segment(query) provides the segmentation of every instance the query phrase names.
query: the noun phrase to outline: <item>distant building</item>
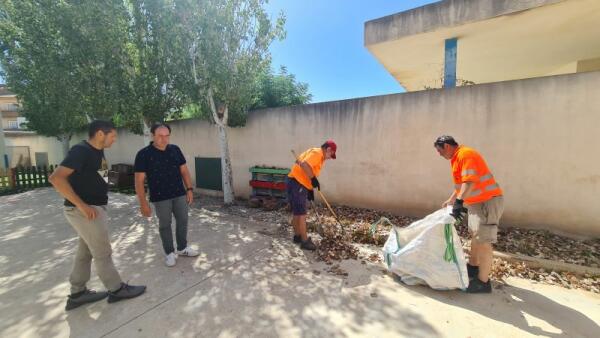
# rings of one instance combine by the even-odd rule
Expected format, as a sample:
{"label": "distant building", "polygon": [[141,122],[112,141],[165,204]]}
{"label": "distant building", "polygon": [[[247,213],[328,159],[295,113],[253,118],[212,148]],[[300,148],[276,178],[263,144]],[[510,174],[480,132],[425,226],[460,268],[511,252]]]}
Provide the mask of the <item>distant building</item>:
{"label": "distant building", "polygon": [[19,166],[41,166],[58,163],[62,157],[62,149],[59,142],[55,139],[42,136],[33,131],[27,130],[27,121],[24,117],[20,116],[20,107],[17,96],[8,89],[5,84],[0,84],[0,111],[1,121],[0,142],[0,167],[4,168],[8,167],[13,168]]}

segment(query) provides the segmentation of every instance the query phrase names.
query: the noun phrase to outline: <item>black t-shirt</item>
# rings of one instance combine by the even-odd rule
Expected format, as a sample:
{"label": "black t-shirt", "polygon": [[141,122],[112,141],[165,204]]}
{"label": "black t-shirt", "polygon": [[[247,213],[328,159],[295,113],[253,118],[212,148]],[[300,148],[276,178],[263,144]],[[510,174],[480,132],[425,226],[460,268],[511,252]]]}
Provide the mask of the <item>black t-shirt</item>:
{"label": "black t-shirt", "polygon": [[[108,201],[108,185],[105,176],[108,168],[104,155],[104,151],[96,149],[87,142],[83,141],[70,149],[66,157],[60,165],[75,170],[68,178],[68,180],[74,191],[86,204],[99,206],[106,205]],[[64,206],[75,206],[69,200],[65,199]]]}
{"label": "black t-shirt", "polygon": [[151,202],[157,202],[182,196],[187,194],[183,184],[183,179],[179,167],[187,162],[180,149],[176,145],[168,144],[165,150],[161,151],[151,144],[137,152],[134,167],[135,172],[143,172],[146,174]]}

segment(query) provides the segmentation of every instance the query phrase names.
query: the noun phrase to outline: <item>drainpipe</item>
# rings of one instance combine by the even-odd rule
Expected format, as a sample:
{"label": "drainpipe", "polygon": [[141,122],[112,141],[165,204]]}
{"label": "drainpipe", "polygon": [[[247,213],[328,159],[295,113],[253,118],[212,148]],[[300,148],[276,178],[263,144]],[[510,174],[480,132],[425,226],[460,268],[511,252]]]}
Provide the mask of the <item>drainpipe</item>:
{"label": "drainpipe", "polygon": [[3,127],[0,122],[0,167],[2,167],[6,169],[8,169],[9,165],[8,156],[6,149],[5,139],[4,135],[4,131]]}
{"label": "drainpipe", "polygon": [[457,38],[445,39],[445,47],[444,70],[444,79],[443,88],[452,88],[456,87],[456,75],[457,53]]}

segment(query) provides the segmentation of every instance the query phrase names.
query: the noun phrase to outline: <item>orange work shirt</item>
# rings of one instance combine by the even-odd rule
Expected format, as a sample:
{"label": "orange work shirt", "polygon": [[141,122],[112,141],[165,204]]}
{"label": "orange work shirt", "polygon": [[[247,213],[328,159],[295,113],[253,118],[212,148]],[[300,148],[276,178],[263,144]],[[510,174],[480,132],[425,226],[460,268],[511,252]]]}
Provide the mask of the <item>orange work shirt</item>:
{"label": "orange work shirt", "polygon": [[455,185],[455,190],[457,194],[460,190],[461,183],[472,182],[474,185],[468,195],[463,197],[466,204],[471,204],[484,202],[494,197],[504,194],[495,180],[485,161],[479,153],[473,149],[460,145],[451,160],[451,165],[453,178]]}
{"label": "orange work shirt", "polygon": [[[298,156],[298,163],[306,162],[311,168],[314,176],[318,176],[325,160],[325,155],[322,148],[310,148]],[[305,187],[310,190],[314,189],[313,188],[311,180],[299,164],[295,163],[287,177],[293,178]]]}

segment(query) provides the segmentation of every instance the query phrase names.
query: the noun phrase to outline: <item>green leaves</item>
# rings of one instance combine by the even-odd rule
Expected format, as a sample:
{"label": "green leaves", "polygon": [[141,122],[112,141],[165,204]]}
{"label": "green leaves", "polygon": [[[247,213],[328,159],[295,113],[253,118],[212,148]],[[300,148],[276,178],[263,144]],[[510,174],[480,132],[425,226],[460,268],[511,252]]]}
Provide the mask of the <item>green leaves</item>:
{"label": "green leaves", "polygon": [[177,3],[182,5],[176,7],[177,15],[184,24],[192,67],[191,71],[194,79],[195,91],[202,100],[214,101],[215,107],[211,108],[215,122],[227,124],[227,114],[220,116],[216,112],[225,110],[236,124],[243,123],[247,111],[252,107],[257,89],[259,76],[268,71],[270,64],[269,44],[276,38],[283,38],[284,34],[283,28],[284,18],[282,14],[273,24],[264,9],[265,0],[214,0],[198,1],[188,0]]}
{"label": "green leaves", "polygon": [[182,27],[174,11],[175,1],[161,0],[128,0],[128,8],[130,19],[130,26],[129,31],[131,44],[134,51],[134,75],[132,83],[135,94],[132,98],[136,105],[137,109],[136,113],[127,116],[128,125],[132,128],[139,126],[142,118],[150,123],[163,120],[168,117],[173,118],[180,117],[184,107],[191,101],[187,95],[193,81],[189,73],[190,65],[186,48],[183,42]]}
{"label": "green leaves", "polygon": [[93,1],[59,1],[3,0],[0,10],[0,60],[8,86],[16,93],[22,105],[22,114],[29,120],[28,127],[45,136],[69,136],[85,127],[90,118],[110,118],[116,113],[125,112],[127,105],[127,97],[130,92],[127,69],[131,63],[127,42],[127,17],[122,1],[107,0],[100,3]]}
{"label": "green leaves", "polygon": [[[300,83],[283,67],[277,74],[271,72],[269,46],[274,39],[283,39],[285,17],[281,14],[272,20],[264,10],[265,0],[29,0],[0,0],[0,61],[7,84],[18,96],[22,105],[22,114],[29,120],[28,127],[45,136],[68,136],[84,128],[90,119],[100,118],[111,119],[119,125],[141,133],[141,121],[152,122],[185,117],[216,118],[231,126],[244,125],[248,109],[307,103],[311,98],[306,84]],[[214,112],[211,108],[211,99],[215,103]]]}
{"label": "green leaves", "polygon": [[251,108],[255,109],[305,104],[311,102],[312,96],[308,91],[308,84],[297,82],[294,75],[288,73],[286,68],[282,66],[277,74],[270,72],[264,72],[259,75],[257,93]]}

